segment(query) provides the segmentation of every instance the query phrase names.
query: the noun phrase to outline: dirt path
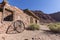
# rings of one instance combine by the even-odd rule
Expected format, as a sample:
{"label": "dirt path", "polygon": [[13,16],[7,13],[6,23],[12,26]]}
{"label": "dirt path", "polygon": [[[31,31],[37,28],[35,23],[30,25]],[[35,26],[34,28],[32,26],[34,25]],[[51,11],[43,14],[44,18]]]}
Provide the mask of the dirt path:
{"label": "dirt path", "polygon": [[41,26],[41,30],[37,31],[29,31],[25,30],[24,32],[17,34],[0,34],[0,40],[60,40],[60,34],[56,34],[49,31],[49,29],[45,26]]}

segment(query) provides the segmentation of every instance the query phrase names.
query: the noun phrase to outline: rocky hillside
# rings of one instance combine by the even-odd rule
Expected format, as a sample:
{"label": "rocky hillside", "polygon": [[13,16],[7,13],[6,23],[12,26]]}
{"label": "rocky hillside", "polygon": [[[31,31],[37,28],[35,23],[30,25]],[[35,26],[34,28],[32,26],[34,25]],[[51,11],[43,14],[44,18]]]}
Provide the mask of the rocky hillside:
{"label": "rocky hillside", "polygon": [[47,14],[41,11],[37,10],[35,11],[31,11],[34,12],[39,18],[40,16],[40,22],[46,23],[55,22],[60,22],[60,12],[50,13],[52,14]]}
{"label": "rocky hillside", "polygon": [[46,23],[55,22],[55,20],[48,14],[43,13],[42,11],[36,11],[38,10],[34,11],[31,12],[34,12],[39,18],[40,16],[40,22]]}
{"label": "rocky hillside", "polygon": [[58,22],[60,22],[60,12],[58,12],[50,14],[51,17]]}

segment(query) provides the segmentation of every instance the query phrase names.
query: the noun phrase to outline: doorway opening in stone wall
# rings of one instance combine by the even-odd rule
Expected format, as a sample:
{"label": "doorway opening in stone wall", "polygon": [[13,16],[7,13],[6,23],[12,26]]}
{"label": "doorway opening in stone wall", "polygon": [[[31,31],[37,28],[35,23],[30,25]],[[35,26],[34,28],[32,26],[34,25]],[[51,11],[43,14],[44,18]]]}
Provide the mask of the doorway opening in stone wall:
{"label": "doorway opening in stone wall", "polygon": [[8,15],[8,16],[4,18],[4,21],[13,21],[13,14],[12,14]]}
{"label": "doorway opening in stone wall", "polygon": [[33,23],[33,17],[30,17],[30,23]]}
{"label": "doorway opening in stone wall", "polygon": [[36,25],[37,23],[37,18],[35,21]]}
{"label": "doorway opening in stone wall", "polygon": [[[5,11],[5,13],[3,15],[3,21],[13,21],[13,12],[9,10]],[[8,11],[8,12],[7,13],[7,11]]]}

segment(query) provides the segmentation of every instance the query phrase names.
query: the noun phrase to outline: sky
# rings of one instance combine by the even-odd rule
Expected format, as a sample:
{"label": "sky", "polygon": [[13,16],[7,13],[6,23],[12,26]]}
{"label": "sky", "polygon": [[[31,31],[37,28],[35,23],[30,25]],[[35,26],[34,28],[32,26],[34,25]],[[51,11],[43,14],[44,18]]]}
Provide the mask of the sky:
{"label": "sky", "polygon": [[[34,10],[39,10],[43,11],[43,12],[48,14],[60,11],[60,0],[8,0],[8,2],[9,4],[17,7],[21,9],[25,9]],[[1,0],[0,0],[1,3],[3,1]]]}

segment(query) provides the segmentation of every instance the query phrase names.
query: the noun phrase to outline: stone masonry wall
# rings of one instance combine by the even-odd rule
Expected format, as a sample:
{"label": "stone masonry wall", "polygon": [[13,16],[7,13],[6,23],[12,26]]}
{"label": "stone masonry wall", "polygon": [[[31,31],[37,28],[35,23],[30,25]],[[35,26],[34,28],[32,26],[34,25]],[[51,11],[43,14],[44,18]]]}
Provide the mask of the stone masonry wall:
{"label": "stone masonry wall", "polygon": [[[1,24],[1,20],[2,16],[1,17],[2,13],[1,11],[0,14],[0,33],[6,33],[6,31],[9,26],[9,24],[10,26],[12,22],[18,20],[24,21],[23,22],[25,25],[25,27],[29,27],[27,26],[30,25],[30,17],[32,16],[30,16],[25,13],[20,9],[19,9],[16,7],[11,6],[7,4],[6,7],[8,9],[13,11],[14,12],[13,15],[13,21],[3,21]],[[7,12],[3,15],[7,15],[5,16],[9,15],[10,12],[6,11]],[[33,17],[33,21],[35,24],[35,19],[37,19]],[[7,13],[9,14],[6,14]]]}

